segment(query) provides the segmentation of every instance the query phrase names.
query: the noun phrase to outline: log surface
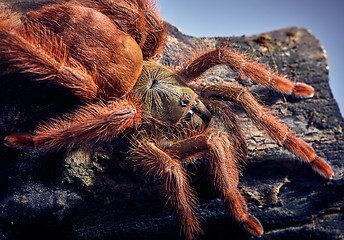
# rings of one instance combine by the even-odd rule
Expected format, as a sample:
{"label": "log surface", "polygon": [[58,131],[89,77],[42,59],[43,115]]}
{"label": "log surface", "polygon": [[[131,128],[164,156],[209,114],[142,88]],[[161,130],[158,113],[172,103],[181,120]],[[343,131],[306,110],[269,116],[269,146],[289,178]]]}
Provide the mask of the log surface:
{"label": "log surface", "polygon": [[[228,83],[243,86],[253,92],[262,103],[270,107],[277,116],[301,137],[315,148],[318,155],[328,161],[335,173],[334,179],[328,181],[314,173],[307,164],[300,163],[295,156],[277,145],[253,125],[239,107],[237,112],[248,143],[249,160],[243,172],[240,187],[248,201],[250,212],[260,220],[265,230],[261,239],[344,239],[344,169],[343,119],[329,87],[328,65],[325,51],[318,40],[306,28],[294,27],[253,36],[209,38],[197,38],[183,34],[171,25],[168,41],[160,60],[165,64],[178,66],[188,52],[198,46],[211,46],[226,45],[252,56],[293,80],[313,85],[316,94],[313,98],[302,99],[280,93],[254,84],[248,79],[237,79],[238,75],[225,66],[219,66],[203,76],[200,81],[216,83]],[[118,139],[111,143],[94,146],[85,146],[61,153],[43,153],[35,151],[19,151],[0,146],[0,239],[26,239],[31,237],[37,239],[180,239],[176,217],[170,214],[159,192],[159,182],[142,178],[125,158],[128,142]],[[31,132],[39,122],[74,109],[79,101],[55,86],[46,86],[23,80],[20,74],[0,75],[0,139],[13,132]],[[194,185],[199,192],[200,202],[199,211],[203,218],[204,239],[256,239],[243,231],[228,215],[221,201],[205,179],[203,166],[201,161],[198,168],[189,168],[195,174]],[[21,0],[16,9],[26,9]]]}

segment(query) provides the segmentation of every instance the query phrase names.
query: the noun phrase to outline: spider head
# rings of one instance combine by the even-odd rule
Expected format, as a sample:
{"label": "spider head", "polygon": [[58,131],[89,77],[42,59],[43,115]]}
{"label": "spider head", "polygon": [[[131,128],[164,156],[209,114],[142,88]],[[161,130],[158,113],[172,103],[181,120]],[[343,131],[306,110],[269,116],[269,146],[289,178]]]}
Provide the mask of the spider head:
{"label": "spider head", "polygon": [[130,93],[131,96],[142,105],[143,114],[171,125],[178,124],[188,124],[197,128],[208,124],[212,116],[206,106],[199,100],[199,96],[181,80],[179,76],[172,70],[164,66],[154,62],[145,62],[140,76]]}

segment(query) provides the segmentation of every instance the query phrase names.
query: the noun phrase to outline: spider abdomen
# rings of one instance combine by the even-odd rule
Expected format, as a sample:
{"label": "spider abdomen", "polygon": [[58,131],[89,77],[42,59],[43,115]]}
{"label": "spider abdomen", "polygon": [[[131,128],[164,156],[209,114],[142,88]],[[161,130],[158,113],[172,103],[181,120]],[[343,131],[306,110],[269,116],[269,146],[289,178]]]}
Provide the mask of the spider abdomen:
{"label": "spider abdomen", "polygon": [[142,69],[143,60],[142,51],[134,39],[128,34],[121,30],[117,24],[105,15],[94,9],[82,6],[64,4],[66,5],[55,5],[30,12],[27,16],[28,22],[33,21],[45,26],[56,34],[60,36],[67,47],[72,58],[76,60],[81,64],[91,73],[98,76],[94,79],[101,90],[100,94],[102,98],[120,97],[126,94],[134,85]]}

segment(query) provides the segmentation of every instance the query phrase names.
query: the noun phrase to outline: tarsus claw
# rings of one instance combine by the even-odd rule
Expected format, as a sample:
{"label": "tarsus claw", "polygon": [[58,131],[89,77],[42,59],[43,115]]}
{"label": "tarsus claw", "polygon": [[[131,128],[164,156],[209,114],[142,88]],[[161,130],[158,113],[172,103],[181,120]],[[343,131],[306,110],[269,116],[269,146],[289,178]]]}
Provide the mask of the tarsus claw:
{"label": "tarsus claw", "polygon": [[262,236],[262,235],[264,231],[262,226],[258,219],[251,215],[248,215],[248,217],[244,223],[243,222],[243,227],[244,227],[246,231],[253,235],[258,237]]}

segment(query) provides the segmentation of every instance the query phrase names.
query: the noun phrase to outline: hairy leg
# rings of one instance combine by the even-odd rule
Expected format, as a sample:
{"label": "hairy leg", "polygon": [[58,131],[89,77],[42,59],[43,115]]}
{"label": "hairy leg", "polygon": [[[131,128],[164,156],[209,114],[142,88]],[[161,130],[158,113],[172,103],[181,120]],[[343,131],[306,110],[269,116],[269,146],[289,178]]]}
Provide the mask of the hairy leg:
{"label": "hairy leg", "polygon": [[0,57],[2,62],[6,62],[7,66],[28,75],[32,79],[39,81],[43,81],[61,86],[68,89],[73,93],[86,101],[92,101],[97,97],[98,89],[92,76],[77,62],[69,57],[66,48],[61,39],[43,27],[37,24],[30,24],[25,26],[21,25],[19,20],[15,21],[8,10],[0,9],[0,46],[1,52]]}
{"label": "hairy leg", "polygon": [[263,233],[263,229],[259,221],[254,217],[249,214],[246,206],[246,202],[239,192],[237,188],[239,181],[240,166],[233,154],[235,152],[235,148],[231,144],[228,139],[226,143],[224,134],[219,133],[210,139],[209,138],[208,143],[211,149],[211,153],[212,157],[210,163],[210,175],[213,176],[215,185],[221,193],[222,197],[229,205],[229,209],[233,217],[238,223],[242,224],[246,231],[256,236],[261,236]]}
{"label": "hairy leg", "polygon": [[219,128],[223,129],[223,131],[227,133],[227,137],[230,139],[231,143],[234,147],[233,148],[233,156],[239,161],[243,163],[247,161],[247,151],[248,153],[246,142],[242,131],[239,125],[238,120],[236,116],[233,112],[231,108],[224,102],[220,101],[210,101],[209,105],[213,114],[213,119],[212,124],[217,123],[215,124],[219,126],[210,126],[210,128]]}
{"label": "hairy leg", "polygon": [[158,147],[152,142],[144,138],[134,141],[130,157],[140,168],[144,174],[151,177],[155,177],[162,180],[164,184],[162,190],[166,196],[167,199],[172,208],[177,214],[179,218],[181,230],[187,240],[195,239],[202,231],[200,227],[199,218],[195,210],[196,199],[190,186],[186,173],[179,160],[174,158],[168,153]]}
{"label": "hairy leg", "polygon": [[66,115],[62,118],[53,119],[46,123],[39,125],[32,135],[19,133],[9,135],[5,139],[5,145],[9,147],[24,148],[36,147],[43,150],[52,151],[59,150],[66,147],[84,143],[93,143],[109,141],[128,128],[132,127],[141,120],[140,112],[139,114],[134,105],[124,101],[113,102],[111,100],[106,106],[104,103],[92,104],[88,105],[76,111],[75,113]]}
{"label": "hairy leg", "polygon": [[263,233],[263,229],[259,221],[248,213],[246,203],[237,188],[239,180],[240,166],[240,159],[235,156],[237,152],[233,143],[231,138],[226,132],[224,128],[215,132],[201,134],[187,139],[175,142],[168,147],[168,150],[174,155],[181,159],[203,152],[210,154],[209,159],[210,165],[209,174],[212,178],[215,186],[220,192],[224,201],[229,205],[229,210],[234,219],[243,226],[245,230],[256,236],[261,236]]}
{"label": "hairy leg", "polygon": [[206,71],[215,66],[222,64],[226,64],[241,75],[249,78],[264,86],[268,86],[289,94],[292,94],[303,97],[310,97],[314,95],[314,90],[311,86],[301,83],[295,83],[284,77],[276,73],[264,64],[259,63],[232,49],[224,48],[218,48],[203,54],[190,61],[179,73],[185,80],[191,80],[196,78]]}
{"label": "hairy leg", "polygon": [[333,176],[333,172],[329,165],[326,162],[316,155],[314,149],[302,140],[294,136],[293,132],[277,118],[270,114],[266,108],[259,104],[252,94],[247,90],[243,88],[224,85],[215,85],[204,88],[201,95],[208,98],[219,98],[225,100],[233,101],[241,105],[249,116],[257,126],[263,129],[271,138],[308,162],[316,172],[327,178],[331,178]]}

